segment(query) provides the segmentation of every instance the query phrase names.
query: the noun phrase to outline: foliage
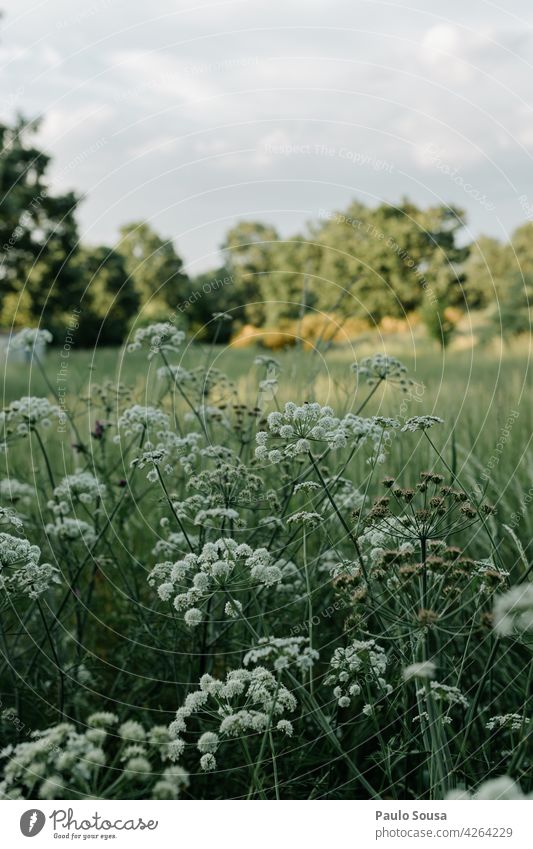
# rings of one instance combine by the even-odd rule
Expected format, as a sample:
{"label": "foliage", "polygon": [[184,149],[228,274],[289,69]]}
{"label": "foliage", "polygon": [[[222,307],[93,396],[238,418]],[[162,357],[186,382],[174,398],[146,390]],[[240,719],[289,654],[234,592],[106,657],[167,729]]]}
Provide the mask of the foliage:
{"label": "foliage", "polygon": [[[279,403],[283,379],[278,361],[267,355],[255,363],[256,385],[250,401],[204,355],[196,368],[182,359],[187,340],[168,322],[137,331],[128,356],[148,355],[148,382],[137,397],[110,382],[91,385],[89,395],[61,408],[45,398],[25,397],[8,405],[2,418],[5,464],[0,552],[3,658],[0,681],[3,698],[3,794],[9,798],[89,796],[99,798],[445,798],[449,793],[522,798],[531,791],[530,695],[528,689],[533,621],[530,568],[523,550],[517,559],[502,556],[501,533],[509,519],[489,504],[466,466],[459,475],[439,447],[446,426],[440,417],[407,410],[414,385],[399,359],[384,354],[365,357],[344,373],[335,409],[313,400],[313,382],[306,384],[304,402]],[[386,395],[391,415],[369,415],[371,402]],[[19,342],[24,349],[49,340],[24,332]],[[154,401],[145,393],[157,381]]]}

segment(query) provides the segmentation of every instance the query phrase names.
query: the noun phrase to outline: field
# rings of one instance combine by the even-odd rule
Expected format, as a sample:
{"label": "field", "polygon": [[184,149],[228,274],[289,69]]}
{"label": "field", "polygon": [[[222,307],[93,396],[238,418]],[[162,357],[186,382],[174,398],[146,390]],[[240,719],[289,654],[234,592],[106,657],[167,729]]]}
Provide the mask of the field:
{"label": "field", "polygon": [[136,350],[49,351],[42,359],[3,363],[5,449],[1,485],[3,512],[3,666],[0,679],[5,744],[2,792],[8,798],[440,798],[471,793],[519,798],[531,789],[531,669],[529,644],[533,605],[529,583],[532,533],[533,465],[530,448],[533,407],[528,343],[442,352],[424,339],[364,337],[355,346],[316,351],[193,346],[168,327],[140,331]]}

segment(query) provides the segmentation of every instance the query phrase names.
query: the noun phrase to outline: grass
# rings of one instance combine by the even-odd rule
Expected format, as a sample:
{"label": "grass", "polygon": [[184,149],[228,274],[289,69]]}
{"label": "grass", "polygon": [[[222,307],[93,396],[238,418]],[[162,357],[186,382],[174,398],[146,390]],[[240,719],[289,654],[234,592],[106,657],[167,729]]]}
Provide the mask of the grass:
{"label": "grass", "polygon": [[[527,345],[441,352],[422,339],[387,338],[386,353],[400,357],[414,381],[405,394],[392,381],[373,389],[358,379],[350,364],[385,346],[366,336],[353,348],[332,348],[326,355],[298,349],[276,353],[274,361],[262,350],[196,346],[171,354],[171,364],[201,371],[199,380],[158,378],[161,359],[114,350],[72,352],[60,374],[61,352],[52,348],[41,367],[27,362],[4,363],[4,405],[23,395],[42,396],[65,390],[65,404],[77,432],[37,423],[27,436],[19,434],[15,412],[1,476],[18,479],[27,487],[15,503],[28,538],[57,569],[61,579],[36,598],[24,592],[4,598],[0,699],[16,712],[18,727],[3,713],[5,742],[23,744],[34,729],[49,726],[50,747],[17,748],[17,758],[33,753],[46,780],[34,787],[13,763],[5,768],[11,790],[30,798],[162,798],[186,792],[194,798],[444,798],[449,791],[507,773],[531,791],[529,731],[531,669],[528,637],[509,640],[493,631],[495,598],[529,578],[533,529],[529,506],[533,502],[532,399]],[[190,789],[174,775],[155,785],[169,762],[156,763],[157,745],[145,751],[155,764],[150,781],[142,765],[128,766],[126,731],[104,735],[107,770],[68,770],[56,751],[91,751],[92,738],[84,733],[93,711],[110,710],[151,730],[172,751],[166,728],[183,704],[187,708],[177,744],[190,777]],[[330,444],[331,419],[317,436],[306,421],[315,408],[300,409],[285,434],[263,416],[290,401],[329,404],[338,416],[359,411],[398,418],[434,414],[446,422],[428,432],[403,432],[373,448],[356,436]],[[228,673],[240,676],[241,690],[228,685],[232,721],[246,722],[261,705],[259,722],[228,733],[218,709],[221,690],[215,687],[192,709],[199,680],[208,672],[221,685]],[[249,670],[247,652],[256,652],[267,667],[296,637],[319,655],[308,665]],[[402,670],[435,660],[437,689],[404,680]],[[219,727],[223,754],[216,768],[197,745],[199,736]],[[76,476],[82,498],[63,477],[77,470],[95,473],[102,490]],[[268,461],[264,466],[255,453],[254,430],[268,430]],[[488,734],[493,717],[518,717],[519,728]],[[196,405],[212,377],[207,403],[214,414],[203,421]],[[286,711],[295,721],[286,738],[276,722]],[[14,538],[4,538],[5,562],[25,570],[8,557]],[[76,738],[58,722],[66,717],[76,723]],[[385,503],[383,476],[396,479]],[[133,403],[158,409],[148,415],[131,409]],[[227,554],[243,541],[252,553]],[[351,650],[361,653],[355,667],[350,666]]]}

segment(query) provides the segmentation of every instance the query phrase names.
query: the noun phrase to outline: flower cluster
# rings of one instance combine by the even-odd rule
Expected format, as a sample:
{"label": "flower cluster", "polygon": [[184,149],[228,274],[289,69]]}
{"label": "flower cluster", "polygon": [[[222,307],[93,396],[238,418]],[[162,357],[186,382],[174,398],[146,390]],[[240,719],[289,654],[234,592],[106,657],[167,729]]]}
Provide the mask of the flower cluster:
{"label": "flower cluster", "polygon": [[169,418],[167,414],[157,408],[148,406],[135,405],[126,409],[119,418],[117,424],[119,432],[126,436],[147,431],[155,431],[158,435],[169,430]]}
{"label": "flower cluster", "polygon": [[336,417],[330,407],[323,407],[317,403],[309,403],[299,406],[291,402],[287,402],[283,412],[276,411],[269,414],[267,421],[268,430],[256,433],[257,445],[255,455],[258,460],[274,464],[300,456],[309,454],[315,444],[334,450],[371,441],[375,450],[380,449],[379,461],[383,462],[385,447],[390,440],[390,430],[401,427],[398,421],[381,417],[366,418],[350,413],[340,419]]}
{"label": "flower cluster", "polygon": [[105,497],[106,491],[105,485],[101,484],[94,475],[89,472],[77,470],[73,475],[67,475],[53,491],[54,497],[58,502],[67,501],[70,505],[74,502],[79,502],[83,504],[90,504]]}
{"label": "flower cluster", "polygon": [[[430,681],[430,692],[434,701],[450,708],[456,706],[463,708],[468,708],[468,700],[456,686],[449,686],[436,681]],[[425,689],[422,688],[417,691],[417,695],[423,697],[426,693]]]}
{"label": "flower cluster", "polygon": [[47,536],[54,540],[65,542],[74,542],[81,541],[85,546],[90,547],[96,542],[96,533],[94,527],[89,523],[77,518],[58,516],[54,522],[46,524],[45,529]]}
{"label": "flower cluster", "polygon": [[59,582],[58,569],[46,563],[40,563],[41,551],[39,547],[30,543],[27,539],[14,536],[8,533],[0,533],[0,589],[14,594],[21,593],[34,599],[49,589],[52,584]]}
{"label": "flower cluster", "polygon": [[53,418],[61,419],[64,415],[58,406],[50,403],[48,399],[30,396],[25,396],[11,403],[0,415],[0,421],[8,430],[14,427],[18,435],[26,435],[38,425],[50,428]]}
{"label": "flower cluster", "polygon": [[32,352],[36,350],[43,349],[53,341],[53,335],[47,330],[43,330],[28,328],[24,328],[13,336],[9,343],[10,349],[17,350],[23,350],[26,352]]}
{"label": "flower cluster", "polygon": [[359,377],[364,378],[369,386],[374,386],[383,381],[399,386],[403,391],[407,392],[414,383],[412,379],[406,377],[407,369],[397,358],[379,353],[374,355],[363,358],[360,362],[352,364],[352,369]]}
{"label": "flower cluster", "polygon": [[0,480],[0,498],[10,501],[14,504],[18,503],[27,504],[32,501],[36,493],[35,488],[12,477]]}
{"label": "flower cluster", "polygon": [[[384,649],[373,640],[363,641],[355,640],[345,648],[338,647],[335,651],[330,662],[330,673],[324,682],[329,686],[334,686],[333,694],[337,700],[339,706],[343,708],[349,707],[354,697],[372,695],[378,700],[392,692],[392,686],[386,682],[384,677],[387,669],[387,657]],[[372,707],[372,702],[363,707],[363,713],[368,714]]]}
{"label": "flower cluster", "polygon": [[255,647],[246,653],[243,659],[244,667],[258,663],[271,665],[277,673],[290,667],[294,667],[301,672],[309,671],[319,659],[319,653],[309,646],[309,639],[305,637],[297,637],[281,638],[270,637],[259,639]]}
{"label": "flower cluster", "polygon": [[132,343],[128,344],[128,351],[133,351],[140,350],[144,347],[148,347],[149,351],[148,356],[149,360],[161,352],[177,352],[182,345],[185,339],[185,335],[183,331],[177,330],[171,322],[160,322],[151,324],[144,328],[140,328],[135,331]]}
{"label": "flower cluster", "polygon": [[530,721],[529,717],[514,713],[512,714],[500,715],[491,717],[486,723],[485,726],[487,730],[492,731],[497,730],[522,731],[529,725]]}
{"label": "flower cluster", "polygon": [[[198,605],[218,594],[225,595],[260,584],[268,588],[279,583],[283,576],[282,570],[265,548],[253,549],[248,544],[240,544],[230,538],[222,538],[214,542],[205,544],[200,554],[189,553],[176,562],[166,562],[157,564],[148,576],[148,581],[151,586],[156,587],[159,597],[165,601],[173,600],[174,608],[180,612],[185,611],[185,621],[191,628],[199,625],[204,617]],[[235,601],[230,594],[229,601]]]}
{"label": "flower cluster", "polygon": [[533,631],[533,584],[525,583],[513,587],[506,593],[497,597],[494,606],[494,628],[497,633],[502,636],[518,635]]}
{"label": "flower cluster", "polygon": [[[112,779],[120,788],[121,798],[136,798],[140,788],[150,782],[151,797],[158,799],[176,799],[188,784],[188,774],[179,767],[169,767],[158,773],[157,769],[169,756],[170,737],[166,726],[154,726],[146,730],[138,721],[125,722],[115,731],[119,719],[111,713],[97,713],[89,716],[85,730],[79,731],[73,723],[64,722],[41,731],[32,732],[31,740],[6,747],[0,754],[6,761],[0,789],[0,799],[40,798],[45,799],[86,798],[88,794],[99,799],[105,792],[106,781],[109,782],[107,764],[112,770]],[[131,739],[127,734],[134,727],[137,735]]]}
{"label": "flower cluster", "polygon": [[447,797],[448,800],[474,800],[497,801],[501,800],[524,801],[533,799],[533,794],[525,795],[518,783],[514,781],[511,777],[505,775],[483,782],[474,794],[464,790],[458,790],[450,792]]}
{"label": "flower cluster", "polygon": [[297,704],[295,696],[266,668],[259,666],[251,670],[239,669],[230,671],[223,681],[206,674],[200,679],[200,689],[189,694],[184,703],[177,711],[175,720],[169,726],[171,759],[178,760],[186,749],[186,743],[182,736],[187,730],[188,719],[196,714],[209,712],[210,702],[214,702],[217,707],[217,730],[204,732],[198,740],[197,747],[201,753],[200,766],[206,772],[216,768],[215,754],[221,741],[274,729],[290,737],[293,730],[292,723],[283,715],[295,711]]}

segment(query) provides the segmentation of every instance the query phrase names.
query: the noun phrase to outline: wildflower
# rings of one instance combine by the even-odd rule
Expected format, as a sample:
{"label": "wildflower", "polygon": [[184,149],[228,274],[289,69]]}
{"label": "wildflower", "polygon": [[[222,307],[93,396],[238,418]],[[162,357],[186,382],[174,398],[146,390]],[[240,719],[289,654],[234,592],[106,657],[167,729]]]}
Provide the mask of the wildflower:
{"label": "wildflower", "polygon": [[448,794],[447,800],[483,800],[487,801],[508,800],[529,800],[532,796],[526,796],[521,789],[520,785],[513,780],[510,776],[504,775],[497,778],[490,779],[482,783],[474,794],[467,791],[454,791]]}
{"label": "wildflower", "polygon": [[426,415],[424,416],[418,416],[412,417],[407,420],[402,428],[403,432],[409,431],[414,432],[421,430],[425,430],[430,428],[436,424],[440,424],[445,423],[443,419],[439,417],[430,415]]}
{"label": "wildflower", "polygon": [[87,720],[88,726],[98,728],[105,728],[116,724],[119,722],[117,715],[110,712],[97,712],[90,715]]}
{"label": "wildflower", "polygon": [[202,621],[202,612],[197,608],[191,608],[186,611],[184,618],[185,623],[190,627],[194,628],[200,625]]}
{"label": "wildflower", "polygon": [[185,338],[183,331],[177,330],[171,322],[160,322],[151,324],[144,328],[140,328],[136,330],[133,338],[133,342],[128,345],[128,352],[139,350],[146,346],[149,350],[148,357],[149,360],[161,352],[178,352]]}
{"label": "wildflower", "polygon": [[252,664],[268,662],[278,672],[293,665],[302,672],[310,670],[319,658],[319,653],[309,646],[309,639],[305,637],[293,637],[283,638],[268,637],[259,639],[255,647],[246,653],[243,659],[243,665],[247,667]]}
{"label": "wildflower", "polygon": [[400,387],[403,391],[407,391],[409,386],[414,385],[414,381],[405,377],[407,369],[397,358],[379,353],[362,359],[359,363],[354,363],[351,368],[358,376],[366,378],[367,384],[373,386],[382,381],[386,381],[392,384]]}
{"label": "wildflower", "polygon": [[50,403],[47,398],[31,397],[26,396],[12,402],[0,415],[0,419],[8,426],[15,426],[17,434],[21,436],[26,435],[38,425],[46,428],[51,426],[52,418],[61,419],[64,415],[58,406]]}
{"label": "wildflower", "polygon": [[[441,703],[446,704],[451,707],[458,706],[466,709],[468,706],[468,701],[458,688],[453,686],[449,686],[436,681],[430,681],[430,692],[434,700]],[[426,694],[425,690],[422,688],[417,691],[417,695],[421,697]]]}
{"label": "wildflower", "polygon": [[533,630],[533,584],[526,583],[517,585],[504,594],[497,597],[494,606],[494,630],[501,636],[519,635]]}
{"label": "wildflower", "polygon": [[403,674],[404,681],[408,681],[414,679],[430,679],[434,678],[436,671],[436,666],[434,662],[430,661],[422,661],[424,662],[414,663],[404,669]]}
{"label": "wildflower", "polygon": [[35,488],[27,484],[23,483],[12,477],[0,480],[0,497],[4,500],[8,500],[15,504],[20,502],[27,505],[36,494]]}
{"label": "wildflower", "polygon": [[312,512],[300,511],[287,518],[287,524],[301,524],[310,528],[315,528],[324,520],[320,513]]}
{"label": "wildflower", "polygon": [[219,739],[217,734],[208,731],[203,733],[200,738],[197,745],[198,750],[202,753],[209,753],[213,754],[217,751],[219,744]]}
{"label": "wildflower", "polygon": [[153,430],[159,432],[164,432],[168,430],[169,426],[169,418],[165,413],[158,409],[150,406],[146,407],[138,405],[134,405],[124,411],[117,421],[118,430],[127,436],[144,431]]}
{"label": "wildflower", "polygon": [[142,725],[138,721],[130,720],[121,724],[118,729],[119,736],[127,740],[132,740],[138,742],[145,741],[146,733]]}
{"label": "wildflower", "polygon": [[96,541],[96,534],[92,526],[80,519],[66,517],[68,518],[57,518],[54,523],[48,523],[45,527],[46,534],[51,538],[67,542],[74,542],[79,541],[83,542],[85,546],[89,547],[93,546]]}
{"label": "wildflower", "polygon": [[202,770],[206,772],[212,771],[216,769],[217,764],[216,759],[213,754],[208,753],[203,755],[200,760],[200,765]]}
{"label": "wildflower", "polygon": [[54,497],[59,501],[66,499],[69,501],[78,501],[83,504],[87,504],[104,497],[106,492],[106,487],[97,480],[90,472],[82,471],[78,471],[73,474],[66,476],[54,490]]}
{"label": "wildflower", "polygon": [[51,585],[60,581],[57,569],[49,564],[45,563],[40,563],[41,551],[39,547],[30,543],[27,539],[6,533],[0,533],[0,588],[9,593],[20,593],[25,594],[34,599],[49,589]]}
{"label": "wildflower", "polygon": [[506,729],[512,731],[522,731],[530,722],[530,718],[518,714],[508,714],[491,717],[485,724],[486,729],[490,731]]}
{"label": "wildflower", "polygon": [[139,773],[144,774],[152,772],[152,768],[149,760],[145,757],[141,756],[137,756],[129,759],[126,763],[124,769],[128,772]]}
{"label": "wildflower", "polygon": [[43,330],[28,328],[24,328],[10,338],[9,348],[13,350],[22,350],[28,352],[38,351],[44,348],[53,341],[53,335],[47,330]]}
{"label": "wildflower", "polygon": [[373,640],[364,641],[354,640],[348,647],[336,649],[330,661],[330,673],[325,680],[326,685],[336,685],[333,693],[340,707],[346,707],[350,705],[352,698],[359,696],[362,690],[362,686],[365,682],[369,688],[374,689],[377,698],[388,695],[392,692],[392,687],[383,679],[387,669],[387,659],[384,649]]}

